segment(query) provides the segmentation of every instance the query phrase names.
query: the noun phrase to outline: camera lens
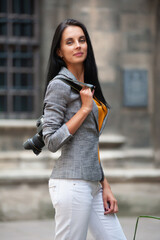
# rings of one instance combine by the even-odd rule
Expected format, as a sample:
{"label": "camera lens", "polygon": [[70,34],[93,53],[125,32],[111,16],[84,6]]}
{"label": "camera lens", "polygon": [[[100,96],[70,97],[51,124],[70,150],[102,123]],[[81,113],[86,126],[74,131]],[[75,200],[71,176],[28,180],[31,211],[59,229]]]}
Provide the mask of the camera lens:
{"label": "camera lens", "polygon": [[23,145],[26,150],[33,150],[33,152],[37,155],[39,154],[44,146],[45,145],[43,140],[41,136],[37,133],[37,134],[33,136],[33,138],[28,139]]}

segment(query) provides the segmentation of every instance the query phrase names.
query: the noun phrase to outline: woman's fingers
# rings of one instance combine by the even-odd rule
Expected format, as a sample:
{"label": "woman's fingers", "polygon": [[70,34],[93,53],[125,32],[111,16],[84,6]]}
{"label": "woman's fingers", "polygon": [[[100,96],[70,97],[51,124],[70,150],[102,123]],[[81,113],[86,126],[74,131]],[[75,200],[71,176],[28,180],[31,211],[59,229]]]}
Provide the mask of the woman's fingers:
{"label": "woman's fingers", "polygon": [[89,112],[92,110],[93,104],[93,96],[90,88],[85,87],[84,86],[80,92],[81,99],[82,103],[82,107]]}
{"label": "woman's fingers", "polygon": [[104,201],[104,208],[106,214],[109,210],[109,205],[107,201]]}
{"label": "woman's fingers", "polygon": [[105,210],[104,214],[107,215],[105,214],[116,213],[118,212],[118,205],[116,200],[114,198],[114,200],[107,202],[107,206],[106,204],[104,204]]}

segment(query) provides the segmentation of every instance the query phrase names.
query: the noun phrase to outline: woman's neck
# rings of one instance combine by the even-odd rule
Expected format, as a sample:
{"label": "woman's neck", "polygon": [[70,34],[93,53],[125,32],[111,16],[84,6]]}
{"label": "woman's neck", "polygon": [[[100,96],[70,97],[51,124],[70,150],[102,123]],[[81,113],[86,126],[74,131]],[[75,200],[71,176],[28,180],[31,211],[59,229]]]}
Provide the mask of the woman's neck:
{"label": "woman's neck", "polygon": [[70,72],[75,76],[78,81],[83,82],[84,82],[84,66],[69,66],[67,67]]}

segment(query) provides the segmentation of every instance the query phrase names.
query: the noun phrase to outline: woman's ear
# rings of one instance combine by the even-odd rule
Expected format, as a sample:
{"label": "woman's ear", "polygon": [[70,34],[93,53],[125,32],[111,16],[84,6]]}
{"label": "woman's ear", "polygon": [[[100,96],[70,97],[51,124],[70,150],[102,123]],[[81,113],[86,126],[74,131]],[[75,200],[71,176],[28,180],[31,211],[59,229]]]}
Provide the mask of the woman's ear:
{"label": "woman's ear", "polygon": [[63,56],[60,49],[57,49],[57,52],[56,52],[59,57],[62,58],[63,58]]}

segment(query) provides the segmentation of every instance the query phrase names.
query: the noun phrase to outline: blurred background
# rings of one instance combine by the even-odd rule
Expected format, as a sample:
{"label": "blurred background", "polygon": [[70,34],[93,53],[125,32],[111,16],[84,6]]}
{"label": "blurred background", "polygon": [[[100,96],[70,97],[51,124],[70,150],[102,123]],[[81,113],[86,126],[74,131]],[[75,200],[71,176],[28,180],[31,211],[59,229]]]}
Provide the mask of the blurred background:
{"label": "blurred background", "polygon": [[66,18],[74,18],[81,21],[86,25],[92,41],[99,73],[99,77],[105,97],[111,106],[111,110],[107,125],[100,140],[100,155],[106,176],[119,203],[119,216],[137,216],[141,214],[160,215],[160,93],[160,0],[80,0],[0,0],[0,221],[46,219],[53,217],[53,211],[48,191],[47,183],[54,163],[60,152],[53,154],[44,149],[38,157],[32,151],[25,151],[22,145],[24,141],[36,133],[36,120],[42,114],[43,98],[45,82],[45,76],[52,38],[56,26]]}

